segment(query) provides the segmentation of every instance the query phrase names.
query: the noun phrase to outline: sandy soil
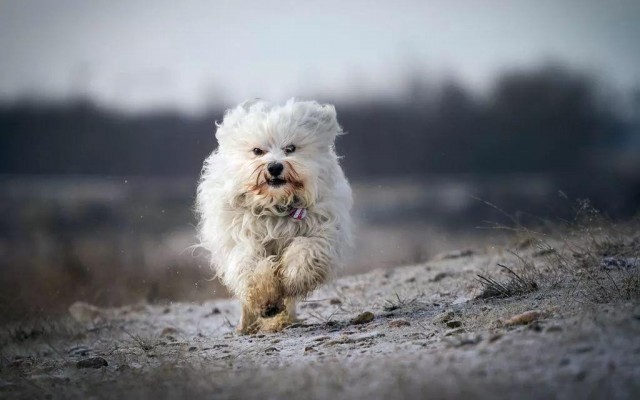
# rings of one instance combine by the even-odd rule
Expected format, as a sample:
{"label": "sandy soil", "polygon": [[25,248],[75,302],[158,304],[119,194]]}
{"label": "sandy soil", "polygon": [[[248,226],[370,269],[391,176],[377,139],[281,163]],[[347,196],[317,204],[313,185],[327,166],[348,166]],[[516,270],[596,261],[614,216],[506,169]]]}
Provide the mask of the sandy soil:
{"label": "sandy soil", "polygon": [[[476,299],[483,289],[475,276],[479,273],[503,280],[508,278],[498,263],[517,269],[522,262],[504,248],[454,252],[427,263],[341,278],[298,306],[301,322],[277,334],[238,335],[233,331],[239,317],[239,306],[234,300],[219,300],[197,304],[137,305],[114,309],[100,309],[81,303],[73,305],[68,316],[45,318],[5,326],[1,334],[0,398],[149,398],[198,397],[215,398],[357,398],[378,399],[401,398],[533,398],[537,399],[640,398],[640,299],[633,297],[602,302],[592,301],[580,280],[570,273],[537,275],[539,290],[502,299]],[[519,247],[519,256],[525,257],[540,271],[550,262],[539,249]]]}

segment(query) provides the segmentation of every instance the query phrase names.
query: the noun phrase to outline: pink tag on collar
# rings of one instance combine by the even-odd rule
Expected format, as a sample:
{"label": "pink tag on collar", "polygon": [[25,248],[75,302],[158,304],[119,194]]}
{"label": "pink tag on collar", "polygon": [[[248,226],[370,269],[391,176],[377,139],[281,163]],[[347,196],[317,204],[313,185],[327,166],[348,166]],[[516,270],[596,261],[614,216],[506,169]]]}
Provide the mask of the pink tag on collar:
{"label": "pink tag on collar", "polygon": [[293,208],[289,214],[293,219],[300,220],[304,219],[307,215],[307,210],[304,208]]}

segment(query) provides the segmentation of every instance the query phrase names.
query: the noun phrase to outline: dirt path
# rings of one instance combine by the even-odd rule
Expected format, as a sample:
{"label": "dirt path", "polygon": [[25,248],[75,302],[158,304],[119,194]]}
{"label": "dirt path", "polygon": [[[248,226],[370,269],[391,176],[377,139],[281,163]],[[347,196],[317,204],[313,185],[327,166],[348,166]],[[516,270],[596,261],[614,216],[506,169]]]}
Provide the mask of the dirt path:
{"label": "dirt path", "polygon": [[[637,398],[640,391],[640,303],[637,299],[599,304],[576,295],[576,285],[568,278],[550,284],[541,282],[537,291],[501,299],[473,299],[483,289],[476,279],[478,273],[504,278],[497,264],[517,266],[520,260],[506,251],[491,250],[479,252],[459,252],[425,264],[342,278],[298,306],[302,322],[278,334],[239,336],[233,330],[239,316],[239,305],[230,299],[197,304],[141,305],[106,310],[76,303],[70,316],[5,327],[1,340],[0,398],[166,398],[194,396],[212,398],[458,398]],[[535,264],[540,257],[535,248],[523,251]],[[529,322],[508,319],[528,311]]]}

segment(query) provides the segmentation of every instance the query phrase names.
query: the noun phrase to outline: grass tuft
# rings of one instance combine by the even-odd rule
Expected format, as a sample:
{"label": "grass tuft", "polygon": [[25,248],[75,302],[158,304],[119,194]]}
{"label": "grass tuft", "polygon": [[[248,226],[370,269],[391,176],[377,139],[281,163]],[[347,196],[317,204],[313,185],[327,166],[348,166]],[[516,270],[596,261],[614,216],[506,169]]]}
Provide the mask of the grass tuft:
{"label": "grass tuft", "polygon": [[529,293],[535,291],[539,288],[537,283],[530,274],[524,274],[520,275],[504,265],[500,264],[497,265],[507,271],[511,278],[505,282],[500,282],[490,277],[478,274],[478,280],[483,286],[483,292],[476,297],[482,299],[497,298],[506,298]]}
{"label": "grass tuft", "polygon": [[418,296],[409,299],[401,298],[399,294],[397,292],[394,297],[396,298],[386,299],[382,309],[387,312],[396,310],[415,305],[418,300]]}

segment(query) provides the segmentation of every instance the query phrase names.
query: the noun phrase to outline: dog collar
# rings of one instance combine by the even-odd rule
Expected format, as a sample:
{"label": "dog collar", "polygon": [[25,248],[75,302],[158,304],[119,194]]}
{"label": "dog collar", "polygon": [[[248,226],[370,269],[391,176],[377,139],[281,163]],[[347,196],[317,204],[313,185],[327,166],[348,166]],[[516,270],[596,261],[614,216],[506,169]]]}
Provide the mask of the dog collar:
{"label": "dog collar", "polygon": [[304,208],[292,208],[289,214],[290,217],[297,220],[301,220],[305,218],[307,215],[307,210]]}

